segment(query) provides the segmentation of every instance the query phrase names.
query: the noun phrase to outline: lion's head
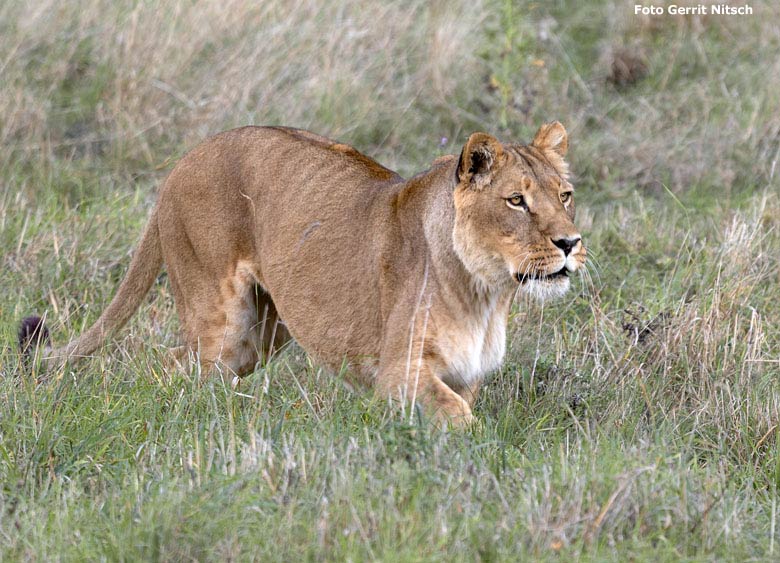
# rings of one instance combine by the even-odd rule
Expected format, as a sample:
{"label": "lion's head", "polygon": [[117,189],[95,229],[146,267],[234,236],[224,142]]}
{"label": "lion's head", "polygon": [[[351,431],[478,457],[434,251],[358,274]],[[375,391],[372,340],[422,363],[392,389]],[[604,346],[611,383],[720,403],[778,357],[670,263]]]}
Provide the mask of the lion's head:
{"label": "lion's head", "polygon": [[578,270],[585,262],[586,251],[574,222],[575,210],[572,186],[568,180],[568,168],[564,158],[568,147],[567,132],[559,122],[541,126],[530,145],[503,144],[486,133],[475,133],[470,136],[461,154],[457,170],[458,182],[454,195],[456,213],[453,240],[455,250],[467,269],[485,286],[490,287],[519,284],[523,290],[542,299],[563,294],[569,287],[569,274]]}

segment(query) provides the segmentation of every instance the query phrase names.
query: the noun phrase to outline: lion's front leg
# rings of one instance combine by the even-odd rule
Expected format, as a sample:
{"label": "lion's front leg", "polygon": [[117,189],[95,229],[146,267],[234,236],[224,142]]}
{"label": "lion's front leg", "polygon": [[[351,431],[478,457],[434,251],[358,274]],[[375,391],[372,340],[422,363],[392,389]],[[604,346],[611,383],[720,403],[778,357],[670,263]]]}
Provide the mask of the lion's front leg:
{"label": "lion's front leg", "polygon": [[437,422],[459,427],[472,423],[474,419],[469,402],[439,378],[440,367],[435,354],[426,351],[426,342],[411,345],[412,349],[410,354],[407,346],[406,350],[396,347],[385,347],[386,351],[394,350],[393,358],[380,357],[380,367],[375,380],[375,389],[378,394],[402,402],[413,411],[417,404],[422,406],[424,414]]}

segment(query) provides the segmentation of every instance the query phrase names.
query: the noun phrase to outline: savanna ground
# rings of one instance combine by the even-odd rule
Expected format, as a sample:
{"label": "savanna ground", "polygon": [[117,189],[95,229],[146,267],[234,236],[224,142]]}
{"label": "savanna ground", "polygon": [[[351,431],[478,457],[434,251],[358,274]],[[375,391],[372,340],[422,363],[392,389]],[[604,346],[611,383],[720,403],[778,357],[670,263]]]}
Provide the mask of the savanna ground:
{"label": "savanna ground", "polygon": [[[770,560],[778,557],[780,378],[780,169],[780,7],[754,1],[754,17],[636,17],[632,2],[404,1],[353,0],[297,2],[144,2],[12,0],[0,4],[0,332],[0,560],[214,560],[498,560],[503,559]],[[475,408],[482,425],[464,433],[437,433],[368,394],[350,393],[294,346],[232,390],[215,381],[200,385],[198,374],[165,371],[162,358],[178,340],[171,296],[164,274],[131,324],[90,361],[68,367],[38,387],[20,368],[15,346],[17,320],[32,312],[46,312],[56,342],[64,342],[96,318],[122,277],[160,183],[178,157],[210,134],[238,125],[279,123],[311,129],[350,143],[405,175],[425,168],[438,154],[457,153],[470,131],[486,130],[506,139],[527,141],[542,121],[560,119],[569,129],[580,226],[590,249],[591,265],[566,299],[544,305],[518,300],[510,320],[509,352],[503,369],[489,380]]]}

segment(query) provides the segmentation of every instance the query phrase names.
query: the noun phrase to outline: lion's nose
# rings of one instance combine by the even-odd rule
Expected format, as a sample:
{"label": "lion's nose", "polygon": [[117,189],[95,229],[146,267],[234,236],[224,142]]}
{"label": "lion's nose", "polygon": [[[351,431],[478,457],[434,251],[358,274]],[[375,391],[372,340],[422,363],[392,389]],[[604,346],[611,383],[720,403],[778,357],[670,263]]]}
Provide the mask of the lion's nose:
{"label": "lion's nose", "polygon": [[555,239],[551,239],[554,245],[559,248],[563,251],[565,256],[568,256],[573,248],[581,241],[581,237],[577,236],[577,237]]}

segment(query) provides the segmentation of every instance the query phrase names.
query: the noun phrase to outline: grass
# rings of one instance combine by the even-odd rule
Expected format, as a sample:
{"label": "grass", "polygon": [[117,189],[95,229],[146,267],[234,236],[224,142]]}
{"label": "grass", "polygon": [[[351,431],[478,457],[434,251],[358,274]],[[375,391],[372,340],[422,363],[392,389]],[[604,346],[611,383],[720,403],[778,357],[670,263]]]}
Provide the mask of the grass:
{"label": "grass", "polygon": [[[780,80],[778,8],[762,4],[754,17],[634,17],[632,7],[608,2],[359,2],[243,3],[117,3],[88,1],[0,4],[0,275],[0,560],[365,560],[775,560],[778,553],[780,378],[780,204],[777,163],[780,155]],[[487,130],[507,139],[528,140],[541,122],[552,118],[567,124],[577,188],[578,221],[592,256],[589,272],[563,301],[544,305],[518,300],[510,319],[509,350],[503,369],[488,380],[475,409],[482,425],[466,433],[442,433],[406,420],[369,393],[351,393],[294,347],[246,379],[238,392],[162,366],[165,348],[176,344],[177,319],[164,275],[127,328],[92,359],[61,371],[54,383],[37,385],[21,371],[14,345],[18,319],[32,312],[46,312],[56,342],[63,342],[95,320],[123,275],[159,184],[178,157],[210,133],[245,123],[279,123],[308,128],[353,144],[406,175],[422,169],[438,155],[457,152],[471,130]],[[615,57],[626,52],[646,64],[646,72],[630,83],[609,80]]]}

